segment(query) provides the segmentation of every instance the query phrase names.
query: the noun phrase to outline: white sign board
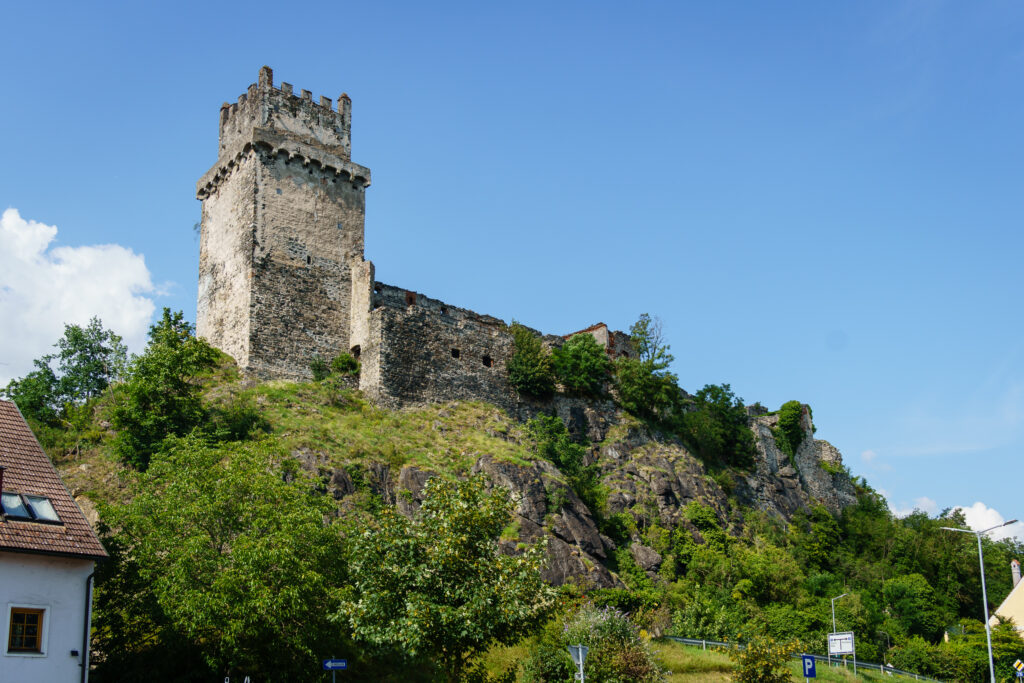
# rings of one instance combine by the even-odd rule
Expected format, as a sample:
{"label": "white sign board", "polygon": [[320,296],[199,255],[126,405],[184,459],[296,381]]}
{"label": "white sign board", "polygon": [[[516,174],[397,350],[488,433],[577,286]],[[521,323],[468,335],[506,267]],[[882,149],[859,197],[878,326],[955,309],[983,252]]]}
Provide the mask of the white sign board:
{"label": "white sign board", "polygon": [[828,649],[829,655],[842,655],[854,653],[854,636],[853,632],[828,633]]}

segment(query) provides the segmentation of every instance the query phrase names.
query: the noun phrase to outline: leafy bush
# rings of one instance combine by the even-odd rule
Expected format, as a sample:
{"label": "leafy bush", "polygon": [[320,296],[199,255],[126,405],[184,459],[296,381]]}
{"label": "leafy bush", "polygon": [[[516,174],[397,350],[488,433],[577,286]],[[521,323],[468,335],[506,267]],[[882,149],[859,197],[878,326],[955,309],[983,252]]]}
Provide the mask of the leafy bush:
{"label": "leafy bush", "polygon": [[555,388],[555,378],[551,355],[543,345],[539,337],[523,325],[513,322],[511,327],[514,343],[514,352],[507,364],[510,384],[520,393],[540,398],[547,398],[553,395]]}
{"label": "leafy bush", "polygon": [[[527,427],[536,444],[536,453],[556,466],[566,477],[569,484],[592,513],[600,519],[604,509],[607,496],[607,492],[600,482],[600,468],[596,463],[588,466],[584,464],[587,451],[586,445],[574,443],[563,422],[558,416],[541,416],[528,421]],[[564,495],[559,489],[549,502],[555,510],[565,505]]]}
{"label": "leafy bush", "polygon": [[639,628],[631,622],[626,614],[612,607],[598,607],[588,601],[563,619],[561,629],[556,621],[548,626],[531,650],[530,656],[524,664],[524,681],[531,683],[560,683],[571,679],[576,669],[572,662],[567,649],[568,645],[582,644],[590,648],[584,666],[586,680],[619,683],[635,682],[650,683],[665,681],[665,672],[659,665],[646,638],[642,637]]}
{"label": "leafy bush", "polygon": [[564,639],[565,645],[582,644],[590,648],[584,667],[584,673],[588,680],[616,682],[654,682],[665,680],[665,673],[658,664],[648,642],[640,636],[639,628],[632,623],[625,613],[610,607],[599,608],[588,602],[565,625]]}
{"label": "leafy bush", "polygon": [[803,406],[799,401],[792,400],[783,404],[778,411],[779,419],[775,434],[777,443],[781,450],[792,456],[800,445],[806,436],[801,425]]}
{"label": "leafy bush", "polygon": [[791,654],[799,648],[795,643],[780,644],[771,638],[761,638],[748,643],[746,648],[729,650],[729,654],[736,664],[733,680],[739,683],[788,683],[793,679],[788,669]]}
{"label": "leafy bush", "polygon": [[315,381],[321,381],[325,379],[329,376],[331,371],[330,366],[323,358],[316,354],[310,361],[309,367]]}
{"label": "leafy bush", "polygon": [[340,375],[354,375],[360,372],[360,362],[348,352],[344,352],[332,359],[330,366],[331,371]]}
{"label": "leafy bush", "polygon": [[590,334],[582,333],[573,336],[553,353],[553,363],[557,379],[570,393],[594,397],[600,397],[609,378],[612,366],[605,351]]}
{"label": "leafy bush", "polygon": [[706,462],[744,468],[753,467],[756,450],[753,435],[749,427],[746,411],[741,398],[735,396],[728,384],[718,385],[706,385],[694,396],[692,410],[684,414],[680,421],[680,434],[687,446]]}

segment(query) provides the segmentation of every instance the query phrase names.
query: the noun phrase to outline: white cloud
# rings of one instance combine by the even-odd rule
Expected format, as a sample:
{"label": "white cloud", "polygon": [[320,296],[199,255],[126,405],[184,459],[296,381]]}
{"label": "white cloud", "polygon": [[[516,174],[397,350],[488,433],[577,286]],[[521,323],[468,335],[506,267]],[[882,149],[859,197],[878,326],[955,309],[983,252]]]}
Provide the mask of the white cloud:
{"label": "white cloud", "polygon": [[58,232],[57,227],[22,218],[16,209],[8,208],[0,217],[0,387],[32,370],[32,360],[52,351],[52,345],[62,336],[65,323],[86,324],[92,316],[98,316],[106,327],[121,335],[131,350],[141,350],[155,306],[148,294],[154,294],[155,290],[143,256],[119,245],[66,246],[50,247]]}
{"label": "white cloud", "polygon": [[[956,508],[962,512],[969,528],[976,530],[984,530],[1004,523],[1008,521],[996,510],[979,501],[968,507],[961,506]],[[1013,524],[993,530],[989,535],[992,539],[997,540],[1013,536],[1024,540],[1024,523],[1017,522]]]}
{"label": "white cloud", "polygon": [[873,461],[877,457],[877,453],[873,450],[869,449],[861,452],[861,457],[864,461],[869,463]]}

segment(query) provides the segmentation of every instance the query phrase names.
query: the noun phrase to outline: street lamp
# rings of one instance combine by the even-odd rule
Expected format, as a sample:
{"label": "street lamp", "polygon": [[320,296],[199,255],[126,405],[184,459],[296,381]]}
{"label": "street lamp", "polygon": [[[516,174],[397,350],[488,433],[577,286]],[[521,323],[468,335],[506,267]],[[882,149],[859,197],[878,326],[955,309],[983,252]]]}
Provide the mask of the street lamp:
{"label": "street lamp", "polygon": [[[831,598],[832,621],[833,625],[833,635],[836,631],[835,610],[834,605],[835,601],[850,594],[849,593],[845,593],[841,595]],[[831,665],[831,648],[829,648],[828,657],[828,661],[830,667]]]}
{"label": "street lamp", "polygon": [[[878,630],[878,633],[885,635],[887,640],[887,647],[886,654],[891,648],[891,643],[889,634],[883,630]],[[883,664],[887,664],[886,660],[886,656],[884,654],[883,659]]]}
{"label": "street lamp", "polygon": [[995,683],[994,666],[991,638],[991,630],[989,622],[989,618],[985,580],[981,536],[991,531],[1017,522],[1019,520],[1014,519],[1004,523],[996,525],[987,529],[979,531],[948,527],[940,527],[941,529],[950,531],[975,534],[977,538],[983,597],[984,624],[986,629],[988,655],[991,683]]}

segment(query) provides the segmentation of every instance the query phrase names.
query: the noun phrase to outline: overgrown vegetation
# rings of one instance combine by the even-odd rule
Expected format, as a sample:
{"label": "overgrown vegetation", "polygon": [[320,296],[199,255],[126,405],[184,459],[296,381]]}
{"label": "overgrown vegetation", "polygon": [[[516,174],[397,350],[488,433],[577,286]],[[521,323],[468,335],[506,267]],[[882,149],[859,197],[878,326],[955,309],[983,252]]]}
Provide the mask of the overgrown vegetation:
{"label": "overgrown vegetation", "polygon": [[514,342],[514,352],[507,364],[510,384],[520,393],[539,398],[547,398],[554,394],[555,386],[555,374],[551,355],[543,345],[539,337],[533,332],[521,324],[513,322],[510,329]]}
{"label": "overgrown vegetation", "polygon": [[557,380],[570,394],[599,398],[603,395],[605,386],[610,379],[612,366],[604,349],[599,346],[592,335],[588,333],[581,333],[573,336],[553,352],[552,360]]}
{"label": "overgrown vegetation", "polygon": [[[483,651],[496,642],[518,650],[504,665],[525,680],[563,680],[572,675],[564,641],[569,627],[580,640],[599,632],[591,654],[594,680],[658,680],[644,631],[725,640],[801,640],[811,652],[822,653],[831,624],[830,598],[848,592],[835,606],[837,627],[857,633],[859,657],[950,680],[979,680],[986,668],[975,540],[938,529],[965,524],[961,514],[893,516],[880,496],[857,480],[857,503],[836,516],[820,505],[795,513],[788,523],[739,505],[693,500],[666,516],[653,498],[624,501],[627,491],[609,491],[591,445],[574,439],[560,418],[542,416],[522,425],[492,406],[465,401],[392,413],[364,401],[344,374],[359,370],[354,358],[329,363],[321,382],[243,384],[229,360],[200,341],[180,315],[165,311],[144,353],[128,362],[99,322],[66,333],[58,350],[5,390],[20,406],[73,487],[107,503],[101,509],[112,561],[98,568],[96,617],[97,680],[144,680],[153,672],[185,671],[177,680],[245,674],[280,680],[311,679],[322,656],[348,656],[364,679],[386,681],[485,678]],[[705,463],[707,476],[728,493],[739,489],[755,450],[743,401],[726,385],[708,385],[689,397],[667,367],[672,358],[655,321],[644,315],[633,328],[633,357],[615,361],[612,387],[630,413],[601,448],[648,433],[666,435],[657,447],[671,453],[677,439]],[[482,454],[524,468],[540,457],[555,466],[548,513],[581,499],[609,539],[606,565],[628,588],[594,590],[560,589],[557,613],[543,625],[549,604],[530,603],[530,596],[552,597],[537,579],[538,551],[503,556],[530,526],[509,514],[513,504],[469,477]],[[439,474],[418,517],[400,517],[388,503],[397,473],[407,463]],[[1024,552],[1020,542],[983,540],[991,609],[1010,591],[1009,560]],[[998,676],[1007,676],[1024,647],[1009,625],[993,630]],[[800,403],[791,400],[780,408],[777,442],[796,448],[804,438]],[[535,368],[546,363],[554,392],[554,363],[537,337],[523,327]],[[637,543],[656,553],[660,561],[638,563]],[[490,593],[509,585],[516,605]],[[346,489],[340,502],[325,493]]]}

